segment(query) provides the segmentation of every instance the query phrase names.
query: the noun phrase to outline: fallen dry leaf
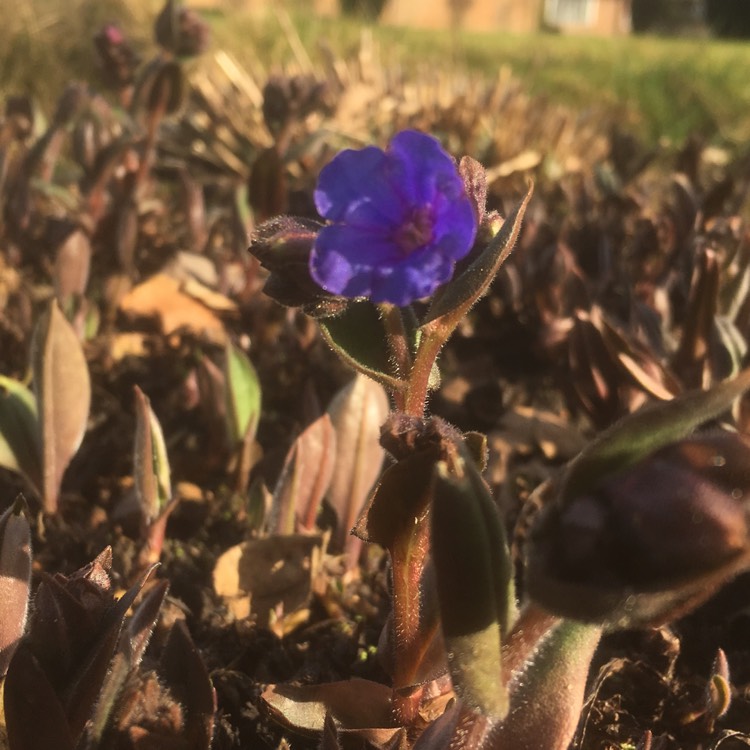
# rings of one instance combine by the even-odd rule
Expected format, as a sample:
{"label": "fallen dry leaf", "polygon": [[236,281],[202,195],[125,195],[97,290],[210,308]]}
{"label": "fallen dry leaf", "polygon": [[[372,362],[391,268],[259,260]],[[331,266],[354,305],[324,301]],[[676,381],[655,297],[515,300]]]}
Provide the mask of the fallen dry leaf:
{"label": "fallen dry leaf", "polygon": [[213,572],[214,589],[224,600],[230,610],[238,619],[254,615],[259,626],[268,626],[273,612],[281,606],[284,616],[307,604],[312,590],[312,581],[315,573],[313,559],[314,551],[323,547],[323,536],[289,535],[251,540],[230,548],[218,560]]}
{"label": "fallen dry leaf", "polygon": [[168,335],[186,329],[192,333],[213,343],[223,345],[226,341],[226,330],[221,320],[208,307],[182,291],[180,282],[160,272],[129,291],[120,302],[119,308],[123,314],[134,319],[143,318],[157,318],[162,334]]}

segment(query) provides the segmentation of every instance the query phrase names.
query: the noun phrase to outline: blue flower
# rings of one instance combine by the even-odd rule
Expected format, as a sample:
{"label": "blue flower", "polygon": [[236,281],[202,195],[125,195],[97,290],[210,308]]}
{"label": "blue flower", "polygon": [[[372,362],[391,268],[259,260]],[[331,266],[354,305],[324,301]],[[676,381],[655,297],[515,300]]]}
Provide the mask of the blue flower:
{"label": "blue flower", "polygon": [[401,306],[430,295],[453,276],[455,263],[469,253],[476,235],[476,216],[455,163],[434,137],[415,131],[402,131],[392,139],[386,152],[375,147],[340,152],[321,172],[314,198],[319,214],[330,222],[317,235],[310,257],[310,272],[316,282],[327,291],[350,298],[365,297],[375,302],[388,302]]}

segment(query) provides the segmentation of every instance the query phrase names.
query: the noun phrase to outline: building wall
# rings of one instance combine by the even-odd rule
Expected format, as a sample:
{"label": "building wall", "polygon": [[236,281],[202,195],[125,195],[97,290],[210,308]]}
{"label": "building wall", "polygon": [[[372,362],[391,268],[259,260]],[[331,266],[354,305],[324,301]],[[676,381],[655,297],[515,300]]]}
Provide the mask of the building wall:
{"label": "building wall", "polygon": [[[538,29],[541,16],[542,0],[473,0],[460,16],[460,28],[471,30],[500,30],[516,32],[528,32]],[[380,19],[385,24],[412,26],[422,28],[450,28],[454,20],[448,0],[391,0],[386,4]]]}
{"label": "building wall", "polygon": [[[461,28],[472,30],[498,30],[514,32],[530,32],[538,29],[544,17],[544,0],[472,0],[460,17]],[[380,19],[383,23],[424,28],[450,28],[453,22],[449,0],[389,0]],[[560,25],[560,31],[575,33],[592,33],[606,35],[626,34],[630,32],[630,0],[590,0],[595,4],[590,26]]]}

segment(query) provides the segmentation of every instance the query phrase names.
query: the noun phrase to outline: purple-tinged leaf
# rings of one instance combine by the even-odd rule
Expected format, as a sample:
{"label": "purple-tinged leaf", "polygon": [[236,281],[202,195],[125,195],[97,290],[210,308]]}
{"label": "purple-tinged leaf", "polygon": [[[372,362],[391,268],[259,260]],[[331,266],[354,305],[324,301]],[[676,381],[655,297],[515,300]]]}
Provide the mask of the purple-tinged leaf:
{"label": "purple-tinged leaf", "polygon": [[168,581],[160,581],[148,592],[121,633],[117,652],[112,661],[106,678],[103,684],[91,719],[87,724],[83,743],[84,748],[93,750],[98,747],[126,681],[139,665],[150,639],[158,618],[160,610],[169,587]]}
{"label": "purple-tinged leaf", "polygon": [[715,252],[711,250],[704,250],[697,259],[693,277],[679,344],[670,363],[673,370],[678,373],[687,388],[705,387],[710,373],[709,346],[717,312],[720,283],[720,272],[719,262]]}
{"label": "purple-tinged leaf", "polygon": [[89,373],[85,357],[75,332],[63,315],[56,302],[52,302],[36,328],[32,345],[32,363],[42,439],[43,462],[43,505],[46,512],[54,513],[57,509],[60,486],[65,469],[81,443],[85,432],[90,408],[91,390]]}
{"label": "purple-tinged leaf", "polygon": [[318,750],[342,750],[341,744],[339,743],[338,736],[338,731],[335,722],[331,713],[326,713],[322,735]]}
{"label": "purple-tinged leaf", "polygon": [[89,651],[72,680],[68,682],[61,696],[72,735],[77,741],[81,736],[97,702],[119,639],[125,616],[156,566],[153,566],[118,600],[105,612],[100,625],[98,638]]}
{"label": "purple-tinged leaf", "polygon": [[492,727],[491,721],[485,716],[471,709],[461,701],[457,701],[424,731],[412,750],[483,750],[487,747],[486,742]]}
{"label": "purple-tinged leaf", "polygon": [[384,452],[379,442],[380,428],[389,413],[388,398],[382,386],[360,374],[335,395],[327,410],[336,433],[336,452],[331,483],[327,498],[338,519],[337,529],[332,541],[333,551],[347,550],[352,554],[359,545],[352,544],[357,540],[350,533],[375,482],[380,474],[384,456]]}
{"label": "purple-tinged leaf", "polygon": [[526,580],[528,596],[555,615],[625,627],[650,627],[671,621],[700,604],[735,574],[750,567],[750,534],[746,508],[747,482],[746,469],[750,456],[750,439],[738,433],[718,430],[698,434],[664,446],[623,471],[615,472],[563,502],[550,502],[535,519],[528,545]]}
{"label": "purple-tinged leaf", "polygon": [[159,672],[161,677],[184,708],[186,713],[185,724],[182,735],[191,750],[206,750],[210,747],[213,731],[216,706],[216,696],[205,665],[191,638],[186,625],[181,621],[177,621],[172,628],[161,656]]}
{"label": "purple-tinged leaf", "polygon": [[0,680],[6,672],[11,658],[24,631],[28,607],[32,558],[31,551],[31,535],[29,525],[24,513],[25,505],[24,498],[20,497],[0,517],[0,613]]}
{"label": "purple-tinged leaf", "polygon": [[288,452],[281,474],[274,490],[271,511],[270,532],[276,534],[292,534],[296,531],[313,531],[322,500],[330,484],[335,462],[337,440],[329,415],[325,413],[299,435]]}
{"label": "purple-tinged leaf", "polygon": [[602,631],[600,627],[562,620],[545,640],[523,670],[516,674],[510,684],[510,710],[505,720],[494,727],[486,744],[481,745],[488,750],[567,750],[578,723],[583,703],[585,687],[591,660],[600,640]]}
{"label": "purple-tinged leaf", "polygon": [[732,697],[731,681],[728,662],[724,652],[720,647],[712,664],[710,677],[705,692],[706,713],[712,723],[716,720],[722,718],[728,711],[731,705]]}
{"label": "purple-tinged leaf", "polygon": [[54,689],[27,644],[22,643],[16,651],[12,660],[4,684],[4,709],[8,743],[8,750],[39,750],[43,748],[55,748],[55,750],[75,750],[75,741],[69,729],[65,711]]}
{"label": "purple-tinged leaf", "polygon": [[24,475],[40,494],[42,489],[42,455],[36,401],[33,393],[21,383],[5,376],[0,375],[0,466]]}

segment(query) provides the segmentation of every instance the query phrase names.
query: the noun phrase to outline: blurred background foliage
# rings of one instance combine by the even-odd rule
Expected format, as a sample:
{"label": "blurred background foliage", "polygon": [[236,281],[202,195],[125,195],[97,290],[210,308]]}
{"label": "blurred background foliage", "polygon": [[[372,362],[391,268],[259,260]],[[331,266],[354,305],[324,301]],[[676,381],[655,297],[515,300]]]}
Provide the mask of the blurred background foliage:
{"label": "blurred background foliage", "polygon": [[[508,68],[531,93],[580,109],[605,106],[618,113],[621,121],[646,140],[679,142],[692,132],[729,147],[750,140],[750,85],[747,78],[750,50],[743,42],[719,38],[720,33],[737,36],[750,31],[748,0],[707,0],[699,24],[685,10],[687,0],[633,0],[633,24],[637,33],[627,37],[601,38],[545,33],[526,35],[407,29],[372,24],[383,4],[382,0],[343,0],[344,14],[338,18],[314,16],[303,2],[291,2],[261,11],[243,0],[223,0],[200,10],[213,27],[214,49],[225,49],[245,66],[272,71],[294,63],[297,39],[314,63],[322,58],[324,47],[344,56],[356,55],[364,28],[371,31],[385,61],[414,75],[437,64],[477,72],[492,78]],[[153,48],[149,25],[159,6],[154,0],[71,0],[63,5],[56,0],[31,0],[3,13],[0,29],[0,96],[30,92],[48,113],[59,91],[72,78],[91,80],[95,60],[91,37],[103,22],[117,21],[145,55]],[[294,40],[290,40],[290,25],[283,20],[292,19]],[[12,0],[0,0],[1,11]]]}

